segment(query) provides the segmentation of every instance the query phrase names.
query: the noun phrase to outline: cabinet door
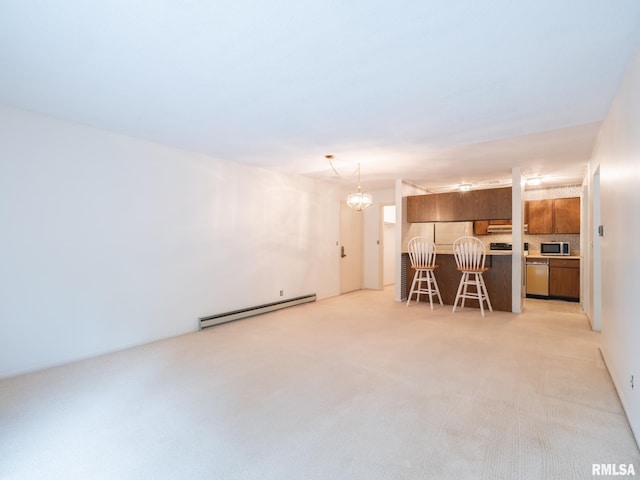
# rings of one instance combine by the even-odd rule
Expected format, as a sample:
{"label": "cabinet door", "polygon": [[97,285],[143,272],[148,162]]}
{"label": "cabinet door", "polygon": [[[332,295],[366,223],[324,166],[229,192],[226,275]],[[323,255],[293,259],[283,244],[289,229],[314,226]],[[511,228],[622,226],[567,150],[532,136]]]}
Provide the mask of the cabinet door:
{"label": "cabinet door", "polygon": [[437,216],[437,195],[416,195],[416,196],[407,196],[407,223],[428,222],[435,221]]}
{"label": "cabinet door", "polygon": [[480,215],[474,218],[479,218],[493,220],[512,219],[512,188],[497,188],[497,189],[478,190],[478,208]]}
{"label": "cabinet door", "polygon": [[546,199],[544,200],[533,200],[527,201],[525,206],[528,229],[528,234],[549,234],[554,233],[553,228],[553,199]]}
{"label": "cabinet door", "polygon": [[488,232],[489,220],[478,220],[474,221],[474,234],[477,235],[484,235],[488,234]]}
{"label": "cabinet door", "polygon": [[579,299],[580,293],[580,273],[579,260],[569,259],[550,259],[549,287],[549,295],[553,297],[558,297],[574,299]]}
{"label": "cabinet door", "polygon": [[560,198],[554,200],[554,233],[563,234],[580,234],[580,197],[573,197],[571,198]]}
{"label": "cabinet door", "polygon": [[407,222],[410,223],[414,223],[419,221],[419,196],[408,196],[406,200]]}
{"label": "cabinet door", "polygon": [[464,203],[464,199],[460,192],[453,192],[449,193],[437,194],[436,211],[436,221],[464,221],[469,220],[473,217],[469,217],[463,207]]}

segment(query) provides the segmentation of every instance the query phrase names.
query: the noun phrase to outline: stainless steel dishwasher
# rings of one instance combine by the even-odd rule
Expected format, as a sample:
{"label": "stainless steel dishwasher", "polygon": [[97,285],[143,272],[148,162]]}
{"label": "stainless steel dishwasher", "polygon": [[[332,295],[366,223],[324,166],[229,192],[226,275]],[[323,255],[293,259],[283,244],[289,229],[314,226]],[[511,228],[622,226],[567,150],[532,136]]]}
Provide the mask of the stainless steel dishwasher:
{"label": "stainless steel dishwasher", "polygon": [[526,296],[536,298],[549,298],[549,259],[533,258],[526,257]]}

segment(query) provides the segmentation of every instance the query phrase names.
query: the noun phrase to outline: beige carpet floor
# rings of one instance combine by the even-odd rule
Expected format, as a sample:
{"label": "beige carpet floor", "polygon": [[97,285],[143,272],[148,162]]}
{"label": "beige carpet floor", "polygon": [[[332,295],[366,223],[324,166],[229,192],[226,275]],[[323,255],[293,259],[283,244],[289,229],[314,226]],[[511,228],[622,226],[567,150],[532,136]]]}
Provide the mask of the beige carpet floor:
{"label": "beige carpet floor", "polygon": [[427,305],[395,303],[390,291],[362,291],[304,305],[52,369],[0,381],[0,479],[368,479],[592,479],[592,463],[633,464],[640,475],[640,454],[599,351],[599,334],[593,332],[577,304],[528,300],[523,315],[495,312],[482,319],[477,309],[467,309],[451,314],[449,306],[430,311]]}

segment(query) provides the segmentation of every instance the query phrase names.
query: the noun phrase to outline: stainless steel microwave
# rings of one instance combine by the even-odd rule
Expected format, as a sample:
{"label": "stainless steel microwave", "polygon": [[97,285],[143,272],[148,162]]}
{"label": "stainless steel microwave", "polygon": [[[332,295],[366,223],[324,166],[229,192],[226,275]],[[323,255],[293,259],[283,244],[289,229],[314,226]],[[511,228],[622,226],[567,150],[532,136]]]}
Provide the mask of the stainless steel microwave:
{"label": "stainless steel microwave", "polygon": [[570,255],[570,246],[569,242],[541,242],[540,247],[540,251],[541,255],[556,255],[561,256],[566,255],[566,256]]}

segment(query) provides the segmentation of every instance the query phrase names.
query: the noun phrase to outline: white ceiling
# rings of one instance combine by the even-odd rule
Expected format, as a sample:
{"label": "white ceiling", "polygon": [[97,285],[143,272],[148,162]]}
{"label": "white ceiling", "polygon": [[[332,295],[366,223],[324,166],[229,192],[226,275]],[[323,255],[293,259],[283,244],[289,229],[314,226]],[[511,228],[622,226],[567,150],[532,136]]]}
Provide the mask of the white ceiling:
{"label": "white ceiling", "polygon": [[27,0],[0,1],[0,103],[243,163],[323,178],[335,178],[324,154],[336,154],[336,168],[348,177],[360,161],[365,188],[391,187],[397,177],[434,189],[465,182],[494,184],[511,178],[511,168],[519,165],[526,176],[548,175],[553,183],[580,183],[597,133],[630,58],[640,41],[640,0],[351,0],[273,0],[269,2],[254,0],[61,0],[54,2]]}

